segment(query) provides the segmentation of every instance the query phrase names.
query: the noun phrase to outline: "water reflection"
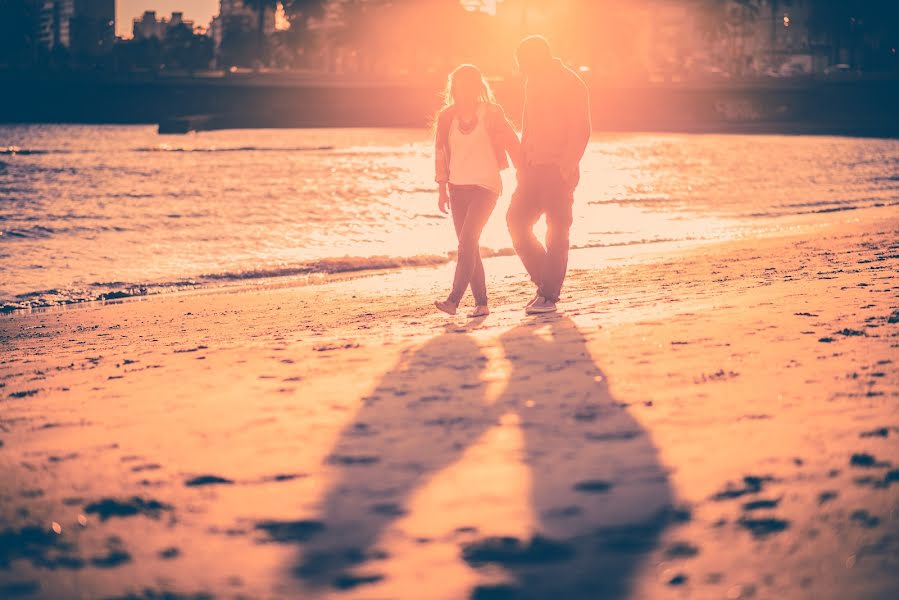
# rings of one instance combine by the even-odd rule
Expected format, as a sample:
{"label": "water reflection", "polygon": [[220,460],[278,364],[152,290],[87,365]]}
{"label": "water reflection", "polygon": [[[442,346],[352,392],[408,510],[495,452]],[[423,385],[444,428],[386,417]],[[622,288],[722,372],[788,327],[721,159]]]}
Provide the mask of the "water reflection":
{"label": "water reflection", "polygon": [[[180,281],[211,273],[228,275],[300,266],[322,258],[443,254],[456,246],[451,226],[436,212],[429,133],[424,130],[256,130],[208,132],[180,137],[160,137],[149,127],[89,126],[0,126],[0,139],[21,151],[0,155],[0,254],[17,257],[5,264],[0,299],[39,290],[57,289],[63,297],[75,286],[98,293],[126,285]],[[884,174],[899,161],[899,141],[818,137],[620,134],[594,136],[583,162],[571,238],[576,247],[676,239],[722,239],[768,227],[775,217],[899,202],[899,182]],[[511,247],[502,216],[509,196],[505,193],[484,233],[482,244],[495,250]],[[505,188],[512,189],[514,174],[505,172]],[[814,218],[833,219],[832,213],[820,213]]]}

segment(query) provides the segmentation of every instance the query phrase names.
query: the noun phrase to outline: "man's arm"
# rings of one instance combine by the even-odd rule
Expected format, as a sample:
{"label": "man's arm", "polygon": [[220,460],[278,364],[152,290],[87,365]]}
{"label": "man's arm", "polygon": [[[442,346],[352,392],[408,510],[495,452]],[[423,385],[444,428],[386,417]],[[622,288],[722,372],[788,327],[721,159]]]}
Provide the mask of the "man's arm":
{"label": "man's arm", "polygon": [[530,87],[529,82],[525,82],[524,101],[522,116],[522,124],[520,144],[520,149],[518,159],[518,163],[515,165],[517,169],[523,168],[528,162],[527,150],[529,146],[531,134],[530,128],[529,105]]}
{"label": "man's arm", "polygon": [[572,71],[570,89],[567,105],[567,113],[565,121],[567,126],[566,141],[562,154],[562,171],[573,172],[578,166],[587,146],[592,130],[589,95],[588,89],[582,80]]}
{"label": "man's arm", "polygon": [[500,105],[495,105],[491,117],[497,141],[503,150],[509,157],[513,166],[517,169],[521,167],[521,143],[512,125],[506,116],[504,111]]}

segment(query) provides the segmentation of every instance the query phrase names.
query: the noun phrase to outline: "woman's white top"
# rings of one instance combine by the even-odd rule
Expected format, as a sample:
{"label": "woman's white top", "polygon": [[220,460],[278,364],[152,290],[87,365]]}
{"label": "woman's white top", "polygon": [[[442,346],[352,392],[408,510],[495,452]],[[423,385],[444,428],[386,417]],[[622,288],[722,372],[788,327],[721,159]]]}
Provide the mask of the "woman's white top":
{"label": "woman's white top", "polygon": [[477,122],[472,132],[465,133],[461,130],[458,116],[454,117],[449,131],[449,183],[453,185],[473,185],[483,187],[499,195],[502,191],[502,184],[499,167],[486,124],[487,106],[481,103],[476,110]]}

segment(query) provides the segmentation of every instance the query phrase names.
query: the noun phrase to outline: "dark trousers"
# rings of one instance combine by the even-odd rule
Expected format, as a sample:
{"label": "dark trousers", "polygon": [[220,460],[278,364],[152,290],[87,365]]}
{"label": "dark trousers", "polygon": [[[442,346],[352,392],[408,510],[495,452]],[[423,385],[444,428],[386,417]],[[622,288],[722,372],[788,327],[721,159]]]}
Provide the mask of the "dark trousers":
{"label": "dark trousers", "polygon": [[[507,216],[507,222],[514,249],[522,261],[531,279],[538,286],[538,294],[553,302],[558,302],[567,267],[569,246],[569,233],[572,222],[573,191],[577,181],[564,181],[555,165],[526,166],[520,171],[518,186],[512,197]],[[546,215],[547,232],[544,248],[533,233],[533,227],[543,214]]]}
{"label": "dark trousers", "polygon": [[479,249],[480,236],[496,204],[497,196],[494,192],[478,186],[458,186],[450,185],[449,189],[451,213],[458,240],[458,254],[452,290],[448,299],[458,306],[469,285],[477,305],[487,305],[486,277]]}

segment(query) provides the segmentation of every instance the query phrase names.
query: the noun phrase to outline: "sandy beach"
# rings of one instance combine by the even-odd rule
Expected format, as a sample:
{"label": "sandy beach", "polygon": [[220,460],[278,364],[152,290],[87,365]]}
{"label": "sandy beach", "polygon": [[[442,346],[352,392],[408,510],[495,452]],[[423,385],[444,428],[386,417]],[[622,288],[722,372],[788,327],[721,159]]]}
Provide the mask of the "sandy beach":
{"label": "sandy beach", "polygon": [[493,313],[485,319],[446,318],[430,305],[447,290],[452,265],[396,271],[317,285],[266,284],[0,316],[0,598],[479,598],[897,598],[899,583],[899,219],[887,209],[865,209],[781,235],[679,248],[660,244],[573,252],[560,315],[525,317],[521,308],[532,292],[514,256],[486,260]]}

